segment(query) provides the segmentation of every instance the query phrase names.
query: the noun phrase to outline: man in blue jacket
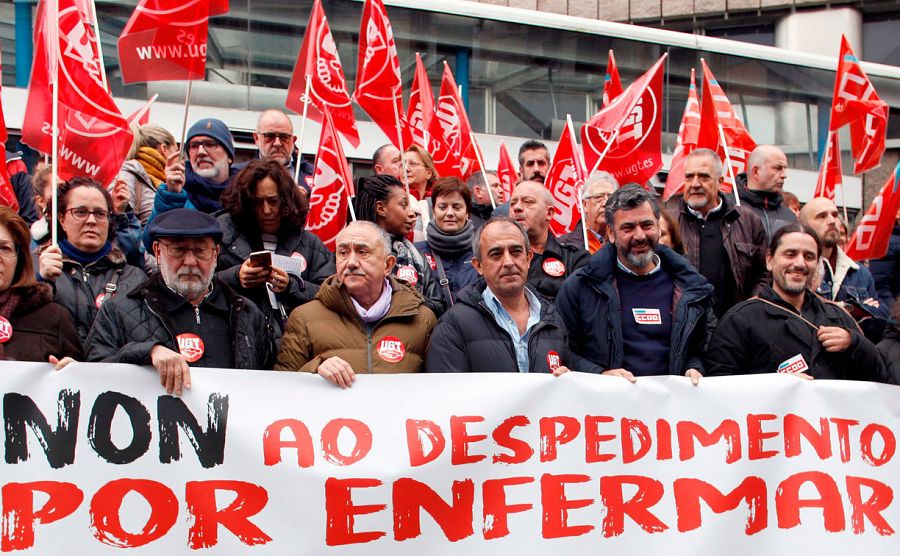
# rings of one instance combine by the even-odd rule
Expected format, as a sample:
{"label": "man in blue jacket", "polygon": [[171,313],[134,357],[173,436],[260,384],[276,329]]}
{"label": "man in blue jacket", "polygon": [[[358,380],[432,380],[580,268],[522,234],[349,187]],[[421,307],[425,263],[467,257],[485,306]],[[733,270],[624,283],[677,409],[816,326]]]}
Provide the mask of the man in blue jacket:
{"label": "man in blue jacket", "polygon": [[572,351],[602,369],[602,374],[623,377],[634,383],[638,376],[670,374],[688,376],[696,385],[704,372],[702,357],[708,338],[707,326],[712,320],[713,287],[682,257],[666,247],[658,245],[660,208],[653,194],[636,184],[629,184],[616,191],[607,201],[606,212],[608,243],[565,282],[556,299],[557,308],[569,332],[569,343]]}

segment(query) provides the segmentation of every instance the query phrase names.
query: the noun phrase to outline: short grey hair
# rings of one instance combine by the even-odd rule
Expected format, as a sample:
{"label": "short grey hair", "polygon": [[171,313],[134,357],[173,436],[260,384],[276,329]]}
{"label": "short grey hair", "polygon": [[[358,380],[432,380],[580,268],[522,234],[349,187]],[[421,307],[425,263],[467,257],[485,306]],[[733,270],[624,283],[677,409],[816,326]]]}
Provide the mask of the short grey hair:
{"label": "short grey hair", "polygon": [[[480,187],[485,188],[485,179],[481,171],[476,171],[478,172],[473,172],[471,176],[467,180],[466,184],[470,192],[473,192],[474,187]],[[484,173],[490,175],[497,176],[497,172],[493,170],[485,170]]]}
{"label": "short grey hair", "polygon": [[600,170],[593,173],[586,181],[581,190],[581,200],[583,201],[588,192],[593,186],[605,183],[612,185],[614,191],[619,188],[618,180],[609,172]]}
{"label": "short grey hair", "polygon": [[660,218],[660,207],[655,195],[637,183],[629,183],[614,192],[609,198],[605,207],[605,215],[607,223],[614,226],[614,216],[617,211],[622,210],[631,210],[639,207],[646,203],[650,203],[651,208],[656,218]]}
{"label": "short grey hair", "polygon": [[531,251],[530,242],[527,233],[523,226],[518,222],[507,216],[496,216],[491,218],[475,231],[472,241],[472,249],[475,260],[481,261],[481,257],[480,250],[482,233],[488,226],[501,223],[507,223],[515,226],[522,235],[526,252]]}
{"label": "short grey hair", "polygon": [[374,232],[382,243],[386,256],[392,254],[392,246],[390,238],[384,229],[372,222],[365,220],[357,220],[350,223],[339,232],[338,237],[347,231],[353,228],[360,227],[366,228]]}
{"label": "short grey hair", "polygon": [[685,157],[685,166],[688,159],[696,157],[706,157],[713,161],[714,167],[716,174],[713,178],[717,180],[723,176],[723,166],[720,158],[717,152],[707,148],[696,148]]}

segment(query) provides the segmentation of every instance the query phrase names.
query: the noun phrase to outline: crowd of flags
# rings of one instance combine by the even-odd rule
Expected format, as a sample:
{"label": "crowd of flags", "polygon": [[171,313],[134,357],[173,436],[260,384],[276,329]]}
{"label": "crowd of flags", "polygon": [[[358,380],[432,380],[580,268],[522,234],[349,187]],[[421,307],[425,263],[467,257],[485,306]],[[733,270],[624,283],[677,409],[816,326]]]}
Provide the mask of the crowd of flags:
{"label": "crowd of flags", "polygon": [[[440,93],[435,100],[427,71],[418,52],[408,103],[404,111],[401,67],[390,21],[382,0],[365,0],[360,27],[355,89],[351,96],[321,0],[315,0],[288,90],[286,108],[322,124],[310,201],[309,229],[329,244],[352,212],[353,183],[339,136],[355,147],[361,144],[352,102],[361,107],[400,151],[417,144],[431,154],[440,175],[464,178],[486,169],[450,65],[443,63]],[[52,154],[55,180],[87,175],[105,184],[114,179],[132,142],[131,123],[147,121],[152,100],[131,116],[124,116],[114,101],[106,79],[92,0],[39,0],[36,17],[34,60],[22,135],[23,141],[40,152]],[[581,147],[572,120],[568,117],[545,183],[556,199],[556,213],[550,228],[558,235],[573,231],[582,217],[581,189],[589,175],[598,170],[610,171],[620,182],[646,183],[661,169],[662,81],[666,55],[624,89],[613,54],[610,50],[604,78],[602,108],[581,127]],[[229,12],[228,0],[141,0],[117,42],[123,82],[204,79],[209,18]],[[842,38],[826,149],[822,157],[815,195],[834,199],[842,179],[838,130],[849,125],[855,174],[877,167],[884,151],[889,107],[881,100],[846,40]],[[737,193],[735,182],[756,144],[705,60],[701,60],[702,83],[699,95],[694,70],[662,200],[678,193],[683,183],[685,156],[698,147],[717,151],[725,166],[725,191]],[[877,257],[886,243],[900,201],[898,168],[868,210],[850,241],[848,253],[858,259]],[[501,143],[497,173],[504,191],[510,195],[517,179],[516,163]],[[0,169],[0,204],[15,206],[15,197],[5,171]],[[0,107],[0,139],[7,139]]]}

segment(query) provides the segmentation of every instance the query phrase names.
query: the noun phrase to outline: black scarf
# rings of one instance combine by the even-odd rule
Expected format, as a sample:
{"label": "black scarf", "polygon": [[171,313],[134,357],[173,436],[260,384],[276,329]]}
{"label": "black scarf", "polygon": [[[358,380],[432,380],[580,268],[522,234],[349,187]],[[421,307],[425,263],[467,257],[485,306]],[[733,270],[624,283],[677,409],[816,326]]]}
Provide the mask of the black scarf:
{"label": "black scarf", "polygon": [[460,231],[454,234],[448,234],[442,231],[436,226],[434,221],[429,222],[426,231],[427,241],[432,250],[442,257],[445,256],[451,259],[455,259],[460,257],[471,251],[472,247],[472,241],[474,234],[474,226],[471,220],[468,220]]}
{"label": "black scarf", "polygon": [[188,162],[185,169],[185,182],[184,189],[190,201],[196,209],[207,214],[211,214],[222,209],[220,198],[222,193],[232,181],[238,170],[233,165],[230,169],[228,178],[222,183],[216,183],[200,176],[193,170]]}

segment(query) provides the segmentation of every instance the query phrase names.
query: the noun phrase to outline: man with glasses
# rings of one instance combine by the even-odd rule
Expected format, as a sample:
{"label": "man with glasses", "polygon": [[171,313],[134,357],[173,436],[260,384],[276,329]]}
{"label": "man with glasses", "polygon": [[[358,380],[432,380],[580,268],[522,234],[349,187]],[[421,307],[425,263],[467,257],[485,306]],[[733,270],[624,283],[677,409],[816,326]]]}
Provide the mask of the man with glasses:
{"label": "man with glasses", "polygon": [[87,340],[88,361],[120,362],[143,365],[152,364],[159,374],[161,383],[169,394],[181,395],[183,389],[191,387],[190,366],[225,368],[268,369],[274,361],[274,346],[271,332],[262,314],[249,300],[240,296],[214,276],[222,232],[217,220],[212,216],[191,209],[174,209],[161,215],[150,224],[148,235],[160,269],[143,284],[124,295],[116,297],[103,305]]}
{"label": "man with glasses", "polygon": [[587,235],[589,252],[594,255],[603,245],[607,232],[606,227],[605,208],[608,198],[618,187],[618,182],[612,174],[604,171],[598,171],[591,175],[585,184],[582,190],[583,209],[585,214],[581,221],[576,225],[573,231],[558,238],[559,243],[573,245],[584,248],[584,237],[583,226],[586,221],[588,226]]}
{"label": "man with glasses", "polygon": [[715,288],[714,312],[717,318],[737,303],[750,298],[763,286],[767,276],[765,258],[767,235],[759,218],[749,207],[736,205],[718,189],[723,181],[722,165],[717,153],[709,149],[695,149],[685,159],[685,182],[677,213],[673,214],[680,227],[686,258]]}
{"label": "man with glasses", "polygon": [[[294,166],[300,153],[295,153],[295,145],[296,139],[291,119],[283,112],[276,109],[270,109],[262,112],[258,117],[256,129],[253,133],[253,139],[258,149],[258,158],[265,160],[276,160],[286,167],[289,173],[293,176],[294,172]],[[313,165],[301,158],[300,163],[301,183],[307,190],[311,187],[314,170]],[[246,162],[235,166],[241,170],[246,166]]]}

